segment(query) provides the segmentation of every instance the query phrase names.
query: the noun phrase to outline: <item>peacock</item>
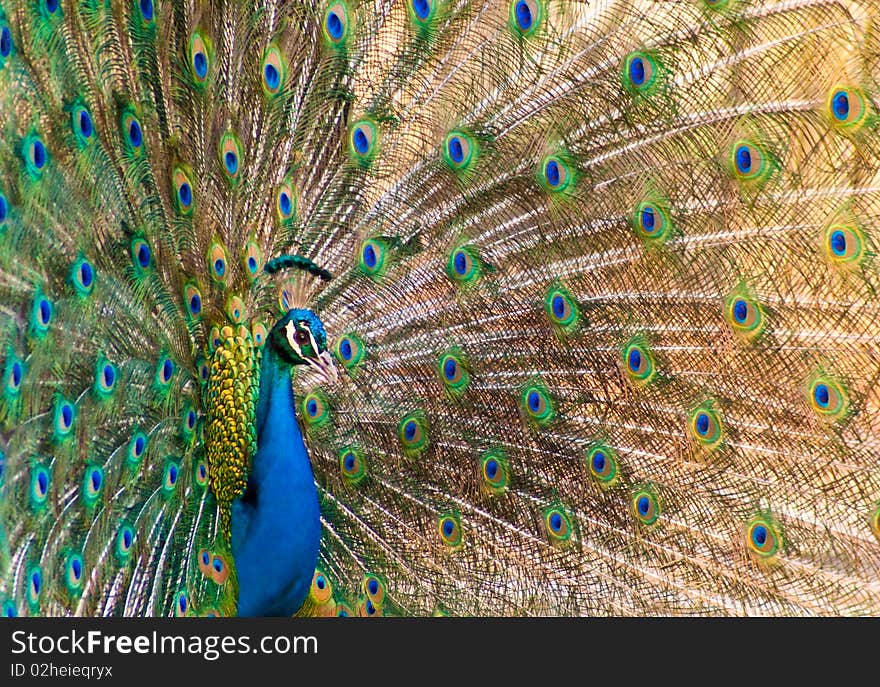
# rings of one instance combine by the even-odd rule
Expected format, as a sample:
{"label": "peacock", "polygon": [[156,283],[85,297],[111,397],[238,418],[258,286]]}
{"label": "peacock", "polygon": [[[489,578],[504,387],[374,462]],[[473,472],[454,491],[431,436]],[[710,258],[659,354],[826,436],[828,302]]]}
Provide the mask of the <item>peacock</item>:
{"label": "peacock", "polygon": [[867,0],[0,0],[0,603],[3,615],[176,616],[877,615],[880,609],[880,10]]}

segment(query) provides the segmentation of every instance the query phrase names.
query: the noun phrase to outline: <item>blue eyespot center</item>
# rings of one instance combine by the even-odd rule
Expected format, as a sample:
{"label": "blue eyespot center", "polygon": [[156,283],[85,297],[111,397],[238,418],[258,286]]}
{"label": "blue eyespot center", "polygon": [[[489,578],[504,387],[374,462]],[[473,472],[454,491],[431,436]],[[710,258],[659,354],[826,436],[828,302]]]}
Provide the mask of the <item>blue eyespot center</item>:
{"label": "blue eyespot center", "polygon": [[347,472],[351,472],[355,470],[356,461],[354,455],[351,453],[346,453],[344,460],[344,467]]}
{"label": "blue eyespot center", "polygon": [[630,61],[629,72],[630,79],[633,85],[637,86],[641,86],[645,83],[646,75],[644,60],[640,57],[636,57]]}
{"label": "blue eyespot center", "polygon": [[69,404],[65,403],[61,409],[61,415],[62,425],[65,429],[71,425],[73,418],[73,409]]}
{"label": "blue eyespot center", "polygon": [[451,381],[455,378],[457,372],[458,366],[455,360],[450,358],[445,361],[444,366],[444,374],[447,379]]}
{"label": "blue eyespot center", "polygon": [[200,79],[206,77],[208,66],[206,55],[202,52],[196,52],[193,57],[193,64],[196,74]]}
{"label": "blue eyespot center", "polygon": [[143,452],[145,447],[145,441],[142,436],[138,436],[135,441],[134,450],[136,456],[140,456]]}
{"label": "blue eyespot center", "polygon": [[738,299],[734,302],[733,309],[733,316],[737,323],[742,324],[746,322],[748,315],[748,305],[743,299]]}
{"label": "blue eyespot center", "polygon": [[762,547],[766,543],[767,539],[767,530],[765,526],[761,525],[758,525],[753,528],[752,533],[752,537],[753,541],[758,547]]}
{"label": "blue eyespot center", "polygon": [[450,157],[455,164],[461,164],[464,159],[464,150],[462,142],[460,138],[455,136],[448,141],[448,150]]}
{"label": "blue eyespot center", "polygon": [[132,542],[132,534],[130,530],[127,529],[123,531],[122,538],[123,545],[127,550],[131,546]]}
{"label": "blue eyespot center", "polygon": [[80,578],[82,571],[82,566],[81,562],[78,558],[74,558],[71,562],[71,571],[73,574],[74,579],[78,580]]}
{"label": "blue eyespot center", "polygon": [[708,414],[702,412],[697,415],[695,426],[697,433],[704,437],[708,433],[710,425],[710,420]]}
{"label": "blue eyespot center", "polygon": [[91,118],[88,112],[81,110],[79,117],[79,127],[81,135],[85,138],[89,138],[91,135],[93,130]]}
{"label": "blue eyespot center", "polygon": [[450,519],[446,519],[443,523],[443,532],[446,537],[452,536],[455,527],[454,522]]}
{"label": "blue eyespot center", "polygon": [[145,268],[149,266],[151,258],[151,252],[148,246],[144,242],[138,246],[137,256],[139,265],[143,268]]}
{"label": "blue eyespot center", "polygon": [[163,364],[162,371],[162,377],[165,382],[169,381],[173,373],[174,367],[173,363],[168,359],[166,359]]}
{"label": "blue eyespot center", "polygon": [[328,33],[332,39],[338,41],[343,37],[344,28],[342,20],[336,12],[330,12],[327,17],[326,24]]}
{"label": "blue eyespot center", "polygon": [[467,271],[467,257],[463,251],[458,251],[454,257],[454,268],[457,274],[461,276],[465,275]]}
{"label": "blue eyespot center", "polygon": [[404,430],[404,435],[407,440],[411,441],[415,438],[417,431],[417,425],[415,421],[411,420],[406,423]]}
{"label": "blue eyespot center", "polygon": [[326,580],[322,577],[324,576],[318,576],[316,579],[315,583],[317,588],[321,590],[325,589],[326,587]]}
{"label": "blue eyespot center", "polygon": [[181,613],[185,613],[187,608],[187,599],[185,595],[181,594],[178,600],[179,609]]}
{"label": "blue eyespot center", "polygon": [[830,392],[828,386],[823,383],[819,383],[814,390],[814,397],[815,401],[820,407],[825,408],[830,404]]}
{"label": "blue eyespot center", "polygon": [[370,594],[374,596],[378,593],[379,589],[379,585],[377,579],[370,579],[368,583],[368,590]]}
{"label": "blue eyespot center", "polygon": [[53,14],[57,11],[59,3],[58,0],[46,0],[46,7],[49,12]]}
{"label": "blue eyespot center", "polygon": [[423,21],[427,19],[430,13],[431,6],[428,0],[412,0],[412,7],[417,17]]}
{"label": "blue eyespot center", "polygon": [[541,407],[541,395],[536,391],[531,391],[528,395],[528,404],[529,408],[533,413],[537,413]]}
{"label": "blue eyespot center", "polygon": [[628,358],[628,366],[632,372],[638,372],[642,364],[642,354],[638,349],[634,348],[630,350]]}
{"label": "blue eyespot center", "polygon": [[219,258],[214,261],[214,269],[215,273],[219,276],[223,276],[225,272],[225,263],[223,259]]}
{"label": "blue eyespot center", "polygon": [[153,4],[152,0],[139,0],[139,5],[141,12],[143,16],[146,21],[151,21],[153,17],[154,11]]}
{"label": "blue eyespot center", "polygon": [[37,476],[37,485],[41,496],[45,494],[48,488],[49,480],[48,474],[44,471],[40,471]]}
{"label": "blue eyespot center", "polygon": [[369,151],[370,146],[368,137],[361,127],[358,127],[354,132],[353,137],[353,141],[356,151],[361,155],[366,155]]}
{"label": "blue eyespot center", "polygon": [[560,295],[555,295],[552,300],[552,308],[554,316],[558,319],[564,318],[566,311],[566,303],[564,298]]}
{"label": "blue eyespot center", "polygon": [[266,84],[270,90],[274,90],[278,88],[280,84],[280,73],[274,65],[270,64],[266,64],[264,67],[264,79]]}
{"label": "blue eyespot center", "polygon": [[648,515],[650,510],[650,501],[649,496],[643,495],[638,498],[637,503],[637,509],[640,515],[644,517]]}
{"label": "blue eyespot center", "polygon": [[236,174],[238,167],[238,161],[237,157],[235,153],[231,151],[226,151],[224,158],[225,166],[227,170],[230,174]]}
{"label": "blue eyespot center", "polygon": [[7,201],[6,201],[5,197],[0,194],[0,224],[6,220],[8,211]]}
{"label": "blue eyespot center", "polygon": [[604,471],[606,463],[606,458],[605,454],[601,451],[596,451],[593,455],[592,462],[592,466],[595,472],[600,473]]}
{"label": "blue eyespot center", "polygon": [[50,303],[46,299],[42,299],[39,304],[39,313],[40,321],[43,325],[47,325],[49,323],[51,316],[51,307]]}
{"label": "blue eyespot center", "polygon": [[559,186],[561,178],[559,164],[554,160],[550,160],[545,167],[545,173],[547,182],[551,187],[555,187]]}
{"label": "blue eyespot center", "polygon": [[318,410],[318,404],[314,399],[310,399],[307,403],[307,411],[309,416],[313,417],[317,414]]}
{"label": "blue eyespot center", "polygon": [[844,91],[839,91],[833,96],[832,103],[832,108],[835,118],[841,121],[845,121],[848,117],[850,113],[850,104],[848,94]]}
{"label": "blue eyespot center", "polygon": [[655,230],[656,224],[655,212],[654,208],[648,206],[641,209],[640,218],[641,226],[646,233],[651,233]]}
{"label": "blue eyespot center", "polygon": [[554,532],[558,532],[562,529],[563,521],[562,517],[559,513],[555,512],[550,515],[549,523],[551,528]]}
{"label": "blue eyespot center", "polygon": [[18,386],[20,384],[22,376],[22,367],[20,362],[17,361],[13,363],[11,373],[11,378],[14,386]]}
{"label": "blue eyespot center", "polygon": [[109,365],[105,365],[103,369],[103,378],[105,387],[110,387],[114,385],[115,379],[115,373],[113,367]]}
{"label": "blue eyespot center", "polygon": [[194,315],[198,315],[201,310],[201,297],[197,294],[193,294],[190,299],[190,312]]}
{"label": "blue eyespot center", "polygon": [[180,186],[178,192],[179,199],[182,205],[185,207],[190,205],[192,201],[192,190],[188,182],[183,182]]}
{"label": "blue eyespot center", "polygon": [[80,273],[80,281],[83,287],[87,288],[91,286],[93,279],[93,271],[91,265],[87,262],[82,262],[80,266],[79,275]]}
{"label": "blue eyespot center", "polygon": [[31,584],[34,594],[39,594],[41,589],[42,580],[40,572],[34,572],[31,576]]}
{"label": "blue eyespot center", "polygon": [[201,555],[201,561],[203,565],[207,566],[210,562],[210,558],[207,551],[203,551]]}
{"label": "blue eyespot center", "polygon": [[10,55],[12,47],[12,42],[10,30],[7,26],[3,26],[0,30],[0,54],[4,59]]}
{"label": "blue eyespot center", "polygon": [[142,143],[142,131],[140,125],[136,120],[132,120],[129,125],[129,140],[132,146],[136,148],[140,147]]}
{"label": "blue eyespot center", "polygon": [[176,465],[171,465],[168,471],[168,477],[170,485],[174,485],[178,476],[178,470]]}
{"label": "blue eyespot center", "polygon": [[363,256],[364,262],[367,267],[371,269],[375,268],[377,264],[377,257],[375,247],[371,244],[367,244],[363,250]]}
{"label": "blue eyespot center", "polygon": [[344,338],[340,343],[339,347],[340,353],[344,360],[350,360],[352,356],[352,348],[350,339]]}
{"label": "blue eyespot center", "polygon": [[532,11],[528,4],[525,0],[520,0],[515,7],[515,12],[517,24],[522,31],[527,31],[532,27],[533,21]]}
{"label": "blue eyespot center", "polygon": [[291,198],[286,191],[280,194],[279,201],[279,206],[281,210],[282,214],[286,216],[291,214],[292,208],[292,203]]}
{"label": "blue eyespot center", "polygon": [[221,559],[217,557],[216,556],[213,560],[213,567],[216,572],[222,572],[223,568],[223,564]]}
{"label": "blue eyespot center", "polygon": [[830,245],[834,254],[838,256],[844,256],[847,251],[847,242],[845,233],[839,229],[832,232],[830,239]]}
{"label": "blue eyespot center", "polygon": [[735,156],[736,158],[736,165],[739,172],[743,174],[747,174],[751,172],[752,168],[752,155],[748,146],[742,145],[737,148]]}
{"label": "blue eyespot center", "polygon": [[42,142],[38,140],[35,140],[32,145],[33,165],[38,169],[42,169],[46,161],[46,151]]}
{"label": "blue eyespot center", "polygon": [[102,483],[102,477],[100,472],[96,470],[93,470],[90,476],[90,479],[93,491],[98,491]]}
{"label": "blue eyespot center", "polygon": [[491,459],[486,462],[485,471],[486,475],[490,480],[494,480],[497,475],[499,470],[499,465],[496,459]]}
{"label": "blue eyespot center", "polygon": [[247,260],[247,264],[249,272],[255,273],[257,269],[257,261],[253,256],[249,256]]}

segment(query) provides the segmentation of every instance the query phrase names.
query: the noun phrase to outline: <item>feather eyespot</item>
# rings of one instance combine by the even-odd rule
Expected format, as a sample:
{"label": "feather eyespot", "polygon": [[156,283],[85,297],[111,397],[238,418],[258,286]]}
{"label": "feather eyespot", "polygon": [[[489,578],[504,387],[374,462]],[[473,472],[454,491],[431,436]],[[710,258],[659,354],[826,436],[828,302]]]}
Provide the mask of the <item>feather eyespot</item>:
{"label": "feather eyespot", "polygon": [[305,396],[302,403],[302,411],[306,424],[311,427],[319,427],[327,424],[330,420],[330,411],[327,400],[321,392],[315,391]]}
{"label": "feather eyespot", "polygon": [[128,462],[131,466],[135,466],[139,465],[147,448],[148,440],[147,436],[139,430],[134,433],[129,442],[127,457]]}
{"label": "feather eyespot", "polygon": [[471,379],[468,367],[462,354],[456,350],[452,350],[441,355],[438,364],[439,375],[442,383],[447,391],[456,396],[460,395],[466,391]]}
{"label": "feather eyespot", "polygon": [[100,399],[108,398],[112,394],[115,389],[118,377],[118,369],[114,364],[103,358],[96,362],[93,389],[96,396]]}
{"label": "feather eyespot", "polygon": [[71,126],[77,140],[81,144],[86,144],[91,138],[94,132],[93,120],[89,112],[84,106],[81,105],[74,108],[71,113]]}
{"label": "feather eyespot", "polygon": [[275,45],[270,45],[266,50],[263,57],[261,73],[262,85],[265,93],[270,96],[276,96],[281,90],[286,80],[287,64],[279,48]]}
{"label": "feather eyespot", "polygon": [[360,266],[363,272],[368,276],[375,278],[381,276],[384,271],[386,260],[386,249],[383,243],[374,239],[368,239],[361,244],[360,257]]}
{"label": "feather eyespot", "polygon": [[134,541],[134,530],[130,525],[124,524],[118,530],[115,541],[115,553],[119,562],[125,562],[129,558]]}
{"label": "feather eyespot", "polygon": [[297,206],[296,194],[292,185],[289,181],[285,181],[277,188],[275,205],[277,217],[282,224],[291,222],[294,219]]}
{"label": "feather eyespot", "polygon": [[604,488],[610,487],[617,483],[618,475],[618,459],[615,451],[608,446],[595,446],[587,453],[587,463],[591,476]]}
{"label": "feather eyespot", "polygon": [[86,506],[90,507],[94,505],[100,497],[103,491],[105,479],[103,470],[98,466],[93,465],[87,468],[84,475],[81,490],[81,494]]}
{"label": "feather eyespot", "polygon": [[755,517],[746,528],[746,543],[750,552],[760,560],[767,560],[775,556],[780,549],[782,544],[781,534],[775,522],[766,517]]}
{"label": "feather eyespot", "polygon": [[73,430],[74,422],[76,418],[76,410],[73,404],[69,401],[60,396],[56,398],[54,413],[54,430],[55,438],[60,440],[69,436]]}
{"label": "feather eyespot", "polygon": [[466,171],[471,167],[475,160],[477,153],[477,148],[475,140],[468,134],[462,131],[453,131],[447,135],[443,145],[443,155],[447,165],[455,172],[461,173]]}
{"label": "feather eyespot", "polygon": [[36,134],[31,134],[24,139],[23,146],[26,170],[31,177],[35,178],[39,178],[42,174],[49,160],[49,154],[42,139]]}
{"label": "feather eyespot", "polygon": [[447,546],[453,548],[461,545],[463,538],[460,520],[457,514],[449,514],[441,516],[438,520],[437,528],[441,541]]}
{"label": "feather eyespot", "polygon": [[173,493],[176,489],[180,474],[179,464],[170,457],[165,459],[165,464],[163,474],[162,491],[167,496]]}
{"label": "feather eyespot", "polygon": [[234,183],[239,181],[242,156],[242,146],[241,142],[233,132],[227,132],[221,139],[218,152],[222,169],[229,182]]}
{"label": "feather eyespot", "polygon": [[172,183],[174,190],[174,201],[175,207],[178,213],[185,216],[192,214],[194,203],[194,196],[193,183],[188,170],[182,165],[178,165],[174,167],[172,174]]}
{"label": "feather eyespot", "polygon": [[644,525],[649,526],[655,523],[658,519],[660,515],[660,506],[656,496],[650,487],[643,487],[635,491],[631,499],[633,513],[637,520]]}
{"label": "feather eyespot", "polygon": [[480,460],[480,474],[484,489],[488,494],[495,495],[501,494],[507,490],[509,482],[509,469],[506,455],[499,449],[492,449],[483,454]]}
{"label": "feather eyespot", "polygon": [[7,359],[4,374],[4,383],[5,395],[10,396],[16,396],[19,394],[25,371],[24,363],[11,353]]}
{"label": "feather eyespot", "polygon": [[842,419],[848,411],[849,401],[846,390],[836,379],[823,375],[819,375],[811,381],[809,388],[809,400],[814,411],[819,415],[832,420]]}
{"label": "feather eyespot", "polygon": [[545,298],[545,311],[550,321],[558,331],[566,332],[567,333],[574,329],[578,322],[579,312],[577,305],[567,290],[557,286],[549,289]]}
{"label": "feather eyespot", "polygon": [[410,457],[415,457],[422,453],[427,447],[428,442],[427,429],[427,423],[421,413],[416,412],[406,416],[401,420],[398,426],[398,435],[404,454]]}
{"label": "feather eyespot", "polygon": [[132,264],[137,274],[141,274],[146,270],[150,268],[152,264],[152,252],[150,247],[146,240],[142,238],[134,238],[130,245]]}
{"label": "feather eyespot", "polygon": [[357,447],[351,446],[343,449],[339,455],[339,461],[340,469],[343,479],[348,483],[352,485],[356,485],[360,483],[366,475],[366,464],[361,450]]}
{"label": "feather eyespot", "polygon": [[363,345],[359,338],[352,334],[341,336],[337,341],[335,350],[337,358],[346,369],[352,369],[361,361],[364,352]]}
{"label": "feather eyespot", "polygon": [[189,283],[184,288],[183,297],[183,301],[186,312],[189,317],[196,318],[200,316],[202,309],[202,299],[200,290],[195,284]]}
{"label": "feather eyespot", "polygon": [[558,194],[562,193],[570,186],[573,176],[572,170],[570,166],[558,156],[549,156],[542,161],[540,168],[540,179],[541,186],[551,193]]}
{"label": "feather eyespot", "polygon": [[754,339],[763,331],[765,323],[763,309],[759,303],[744,293],[740,292],[728,297],[725,308],[725,318],[735,333],[747,339]]}
{"label": "feather eyespot", "polygon": [[526,37],[533,35],[539,28],[543,20],[544,11],[543,0],[512,0],[510,7],[510,24],[516,34]]}
{"label": "feather eyespot", "polygon": [[337,0],[329,5],[325,11],[323,24],[322,26],[324,34],[329,43],[334,46],[341,46],[346,40],[350,30],[349,23],[349,11],[347,5],[340,0]]}
{"label": "feather eyespot", "polygon": [[857,132],[867,120],[869,111],[865,95],[861,90],[856,88],[836,87],[829,93],[827,106],[832,125],[837,128],[849,132]]}
{"label": "feather eyespot", "polygon": [[363,166],[368,166],[371,161],[375,158],[377,149],[378,139],[378,130],[376,124],[369,120],[361,120],[351,126],[349,138],[349,149],[352,156],[357,162]]}
{"label": "feather eyespot", "polygon": [[469,285],[476,282],[481,275],[481,263],[477,255],[475,248],[466,245],[455,248],[450,254],[447,264],[447,273],[450,279],[463,286]]}
{"label": "feather eyespot", "polygon": [[310,590],[310,595],[316,603],[321,604],[328,602],[332,597],[332,587],[328,578],[322,571],[316,570],[314,574]]}
{"label": "feather eyespot", "polygon": [[865,244],[863,235],[859,227],[854,224],[833,224],[826,229],[825,245],[828,256],[833,264],[846,265],[858,264],[865,255]]}
{"label": "feather eyespot", "polygon": [[42,466],[34,466],[31,471],[30,490],[30,501],[32,509],[39,510],[47,503],[49,489],[51,482],[51,478],[49,470]]}
{"label": "feather eyespot", "polygon": [[139,10],[144,23],[152,23],[154,18],[154,7],[153,0],[135,0],[135,3]]}
{"label": "feather eyespot", "polygon": [[133,112],[125,110],[120,121],[123,139],[126,147],[130,153],[137,154],[141,153],[143,149],[143,131],[140,122]]}
{"label": "feather eyespot", "polygon": [[634,52],[626,58],[623,69],[624,75],[624,86],[631,92],[645,92],[650,90],[656,80],[658,71],[657,64],[652,56],[643,52]]}
{"label": "feather eyespot", "polygon": [[26,595],[29,606],[33,609],[38,608],[43,587],[43,577],[41,568],[38,566],[33,566],[28,568],[26,575]]}
{"label": "feather eyespot", "polygon": [[384,582],[376,575],[368,572],[364,577],[362,583],[362,589],[368,600],[377,608],[381,608],[385,600],[386,590]]}
{"label": "feather eyespot", "polygon": [[210,46],[207,40],[200,32],[197,31],[192,34],[189,45],[189,65],[196,83],[200,85],[205,83],[208,77],[211,60],[210,55]]}
{"label": "feather eyespot", "polygon": [[[13,42],[9,26],[4,23],[0,19],[0,57],[3,61],[11,55],[13,47]],[[3,62],[0,62],[0,68],[3,68]]]}
{"label": "feather eyespot", "polygon": [[416,24],[420,26],[424,26],[430,23],[434,16],[435,10],[435,0],[410,0],[409,7],[411,11],[412,17]]}
{"label": "feather eyespot", "polygon": [[7,199],[3,193],[0,193],[0,230],[2,230],[3,226],[8,218],[9,214],[9,204]]}
{"label": "feather eyespot", "polygon": [[546,510],[543,515],[543,519],[546,533],[551,541],[558,544],[565,543],[571,538],[572,532],[572,524],[569,516],[561,507],[551,507]]}
{"label": "feather eyespot", "polygon": [[532,385],[525,388],[522,394],[521,399],[522,407],[528,420],[536,425],[541,426],[548,424],[554,418],[555,414],[554,406],[552,400],[548,394],[544,389],[537,386]]}

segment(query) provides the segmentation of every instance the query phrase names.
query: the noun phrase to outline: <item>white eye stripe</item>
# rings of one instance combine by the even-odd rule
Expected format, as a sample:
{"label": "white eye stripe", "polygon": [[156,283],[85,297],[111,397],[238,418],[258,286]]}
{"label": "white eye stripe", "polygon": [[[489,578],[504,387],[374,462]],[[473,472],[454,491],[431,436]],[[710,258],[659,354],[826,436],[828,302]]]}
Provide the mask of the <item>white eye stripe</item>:
{"label": "white eye stripe", "polygon": [[285,326],[285,331],[287,340],[289,344],[296,354],[302,357],[302,352],[300,347],[295,340],[295,336],[296,328],[292,321]]}

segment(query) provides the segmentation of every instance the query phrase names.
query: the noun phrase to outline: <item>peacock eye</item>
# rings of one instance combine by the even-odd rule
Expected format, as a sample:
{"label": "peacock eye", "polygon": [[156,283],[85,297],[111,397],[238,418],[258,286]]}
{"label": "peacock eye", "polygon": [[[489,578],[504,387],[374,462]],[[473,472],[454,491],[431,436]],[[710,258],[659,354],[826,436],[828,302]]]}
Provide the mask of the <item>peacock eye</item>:
{"label": "peacock eye", "polygon": [[304,344],[309,343],[309,337],[307,332],[301,329],[298,329],[295,334],[295,341],[299,344]]}

